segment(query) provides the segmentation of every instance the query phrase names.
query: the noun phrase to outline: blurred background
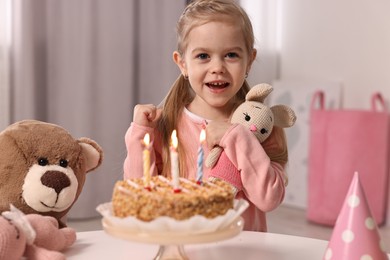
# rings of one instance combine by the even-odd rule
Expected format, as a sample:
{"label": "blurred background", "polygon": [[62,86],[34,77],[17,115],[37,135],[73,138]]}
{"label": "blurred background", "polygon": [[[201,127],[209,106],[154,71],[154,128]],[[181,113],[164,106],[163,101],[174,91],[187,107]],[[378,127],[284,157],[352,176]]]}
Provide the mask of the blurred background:
{"label": "blurred background", "polygon": [[[0,130],[16,121],[31,118],[58,124],[69,130],[74,137],[87,136],[97,141],[104,149],[105,161],[99,169],[89,174],[84,190],[69,214],[69,218],[79,219],[97,216],[96,205],[110,200],[114,182],[122,177],[122,166],[125,156],[124,135],[132,119],[133,106],[138,103],[148,103],[159,104],[180,72],[172,60],[172,52],[176,49],[175,24],[188,1],[182,0],[0,0]],[[297,126],[287,130],[289,139],[290,161],[288,170],[290,182],[284,204],[305,210],[307,198],[307,170],[308,120],[310,97],[316,89],[324,89],[327,94],[327,106],[356,109],[366,109],[370,107],[370,95],[377,90],[388,100],[390,93],[390,29],[390,1],[338,0],[319,1],[305,0],[240,0],[240,4],[247,10],[255,30],[258,55],[248,80],[251,85],[263,82],[271,83],[275,86],[272,102],[282,102],[293,107],[298,115]]]}

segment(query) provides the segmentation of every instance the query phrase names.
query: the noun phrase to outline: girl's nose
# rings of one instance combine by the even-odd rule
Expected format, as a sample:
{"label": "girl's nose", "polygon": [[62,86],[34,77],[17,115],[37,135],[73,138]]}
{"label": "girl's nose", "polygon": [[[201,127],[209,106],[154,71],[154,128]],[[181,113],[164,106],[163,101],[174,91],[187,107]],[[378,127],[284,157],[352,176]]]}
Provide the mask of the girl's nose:
{"label": "girl's nose", "polygon": [[225,67],[223,61],[219,59],[214,59],[211,64],[210,71],[213,74],[218,74],[225,73]]}

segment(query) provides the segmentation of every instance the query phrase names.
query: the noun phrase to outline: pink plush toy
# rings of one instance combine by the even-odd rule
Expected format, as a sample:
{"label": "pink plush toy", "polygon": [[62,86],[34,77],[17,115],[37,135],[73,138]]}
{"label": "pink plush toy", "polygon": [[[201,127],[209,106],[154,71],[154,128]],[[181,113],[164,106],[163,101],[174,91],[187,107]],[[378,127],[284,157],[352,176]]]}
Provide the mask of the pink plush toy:
{"label": "pink plush toy", "polygon": [[24,215],[22,212],[11,206],[11,211],[3,212],[0,218],[0,260],[20,260],[23,255],[29,260],[65,260],[65,255],[60,252],[74,243],[76,239],[76,233],[74,229],[67,227],[59,229],[58,221],[54,217],[48,216],[44,216],[37,214],[30,214]]}
{"label": "pink plush toy", "polygon": [[[273,91],[273,86],[264,83],[255,86],[247,93],[245,102],[244,102],[234,111],[231,119],[231,123],[242,125],[254,134],[261,144],[263,142],[268,138],[272,131],[274,126],[276,126],[284,128],[293,126],[296,120],[295,112],[289,107],[285,105],[277,105],[270,107],[264,103],[265,98]],[[222,147],[214,147],[210,152],[205,163],[207,167],[211,168],[210,175],[210,180],[217,178],[224,180],[232,185],[233,191],[236,193],[243,189],[240,172],[227,156]]]}

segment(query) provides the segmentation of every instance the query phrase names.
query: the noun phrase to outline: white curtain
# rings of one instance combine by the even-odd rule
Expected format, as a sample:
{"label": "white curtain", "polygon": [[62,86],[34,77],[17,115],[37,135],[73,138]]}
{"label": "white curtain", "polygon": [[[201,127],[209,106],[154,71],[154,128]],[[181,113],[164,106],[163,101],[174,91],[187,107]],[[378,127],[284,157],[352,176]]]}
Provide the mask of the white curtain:
{"label": "white curtain", "polygon": [[99,204],[110,200],[113,186],[115,181],[122,178],[122,166],[125,155],[124,135],[132,119],[132,109],[136,103],[159,103],[166,93],[179,72],[172,60],[172,52],[175,48],[175,24],[185,5],[185,1],[155,0],[14,0],[13,11],[12,79],[11,110],[10,116],[12,122],[28,118],[33,118],[58,124],[64,127],[76,138],[84,136],[92,138],[102,146],[105,154],[103,165],[95,171],[87,175],[87,179],[83,192],[69,214],[68,218],[84,218],[98,216],[95,208]]}
{"label": "white curtain", "polygon": [[11,33],[11,5],[10,1],[0,1],[0,131],[8,125],[10,121],[10,108],[9,104],[10,90],[10,75],[9,71],[10,67],[10,55]]}

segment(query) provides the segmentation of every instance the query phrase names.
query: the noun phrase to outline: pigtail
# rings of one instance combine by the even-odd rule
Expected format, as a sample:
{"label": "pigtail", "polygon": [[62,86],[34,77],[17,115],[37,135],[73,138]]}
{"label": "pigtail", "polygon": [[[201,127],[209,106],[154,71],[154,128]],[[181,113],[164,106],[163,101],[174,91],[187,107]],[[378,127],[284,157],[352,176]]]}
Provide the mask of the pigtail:
{"label": "pigtail", "polygon": [[[188,81],[181,74],[174,83],[171,88],[164,102],[163,107],[162,115],[158,123],[158,129],[161,134],[162,140],[162,151],[163,165],[162,176],[170,176],[170,156],[171,134],[174,129],[177,129],[178,121],[183,111],[183,108],[191,102],[193,98],[192,90]],[[178,134],[179,143],[178,147],[179,157],[179,171],[182,178],[186,174],[185,170],[185,158],[186,154],[182,146],[182,141],[180,135]]]}
{"label": "pigtail", "polygon": [[270,158],[271,161],[279,163],[284,169],[288,161],[288,155],[287,142],[285,132],[283,128],[276,126],[274,126],[272,131],[270,135],[262,144],[263,147],[265,151]]}
{"label": "pigtail", "polygon": [[235,99],[236,107],[238,107],[241,103],[245,101],[246,96],[250,89],[250,87],[247,81],[245,80],[242,86],[237,93],[236,92]]}

